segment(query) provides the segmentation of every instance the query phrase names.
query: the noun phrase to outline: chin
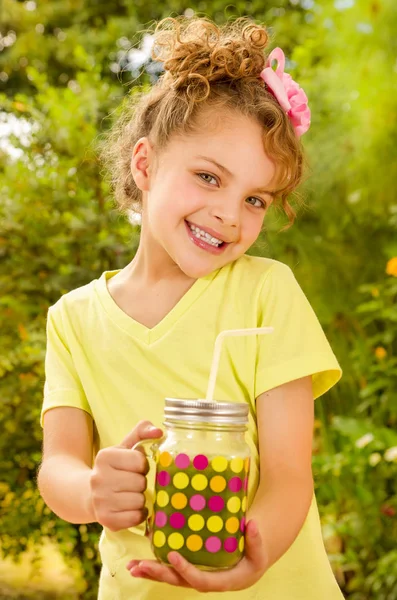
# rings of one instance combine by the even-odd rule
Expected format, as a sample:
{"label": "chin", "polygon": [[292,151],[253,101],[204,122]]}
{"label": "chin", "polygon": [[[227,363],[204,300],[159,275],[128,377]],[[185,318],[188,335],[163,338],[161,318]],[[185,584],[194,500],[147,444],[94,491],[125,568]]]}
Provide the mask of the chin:
{"label": "chin", "polygon": [[206,276],[225,265],[211,265],[213,266],[207,265],[208,266],[202,265],[189,265],[182,262],[178,265],[182,272],[188,277],[194,279],[198,279]]}

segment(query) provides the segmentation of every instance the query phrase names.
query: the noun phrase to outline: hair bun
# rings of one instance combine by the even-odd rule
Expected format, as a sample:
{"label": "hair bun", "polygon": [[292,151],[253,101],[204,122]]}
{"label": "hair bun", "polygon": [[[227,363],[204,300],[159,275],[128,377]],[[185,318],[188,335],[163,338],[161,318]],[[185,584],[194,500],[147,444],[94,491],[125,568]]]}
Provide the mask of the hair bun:
{"label": "hair bun", "polygon": [[[152,59],[164,63],[165,72],[161,79],[163,84],[177,90],[186,88],[189,95],[195,90],[203,100],[208,96],[211,83],[249,78],[257,78],[264,67],[266,59],[263,52],[268,43],[269,36],[265,28],[253,22],[247,17],[242,17],[219,27],[205,17],[187,17],[181,16],[176,18],[168,17],[159,22],[155,30]],[[205,93],[200,93],[199,88]]]}

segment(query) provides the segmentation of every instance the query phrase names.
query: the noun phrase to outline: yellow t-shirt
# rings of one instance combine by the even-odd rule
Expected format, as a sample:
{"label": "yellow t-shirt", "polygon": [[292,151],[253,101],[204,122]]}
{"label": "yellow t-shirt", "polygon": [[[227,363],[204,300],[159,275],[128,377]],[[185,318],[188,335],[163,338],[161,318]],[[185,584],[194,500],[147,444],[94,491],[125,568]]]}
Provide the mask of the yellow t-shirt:
{"label": "yellow t-shirt", "polygon": [[[150,419],[157,427],[162,425],[164,398],[205,398],[215,338],[222,330],[273,325],[275,332],[269,335],[227,338],[223,344],[214,399],[248,403],[250,408],[247,438],[253,457],[249,483],[248,505],[252,502],[258,484],[259,468],[255,400],[262,392],[303,376],[312,375],[314,397],[320,396],[339,380],[341,371],[317,318],[289,267],[275,260],[244,255],[240,259],[196,281],[170,312],[154,328],[149,329],[125,314],[110,296],[106,282],[119,271],[107,271],[99,278],[62,296],[49,310],[47,328],[46,376],[42,414],[53,407],[72,406],[88,412],[94,420],[100,448],[119,443],[140,419]],[[230,600],[339,600],[343,597],[333,575],[323,544],[316,500],[314,495],[304,526],[292,546],[265,574],[262,579],[249,589],[237,592],[206,594],[206,598]],[[197,591],[173,587],[131,577],[125,566],[130,559],[153,558],[149,542],[140,529],[111,532],[105,528],[101,536],[100,549],[103,563],[99,595],[100,600],[163,600],[165,593],[172,593],[173,600],[192,600],[202,596]]]}

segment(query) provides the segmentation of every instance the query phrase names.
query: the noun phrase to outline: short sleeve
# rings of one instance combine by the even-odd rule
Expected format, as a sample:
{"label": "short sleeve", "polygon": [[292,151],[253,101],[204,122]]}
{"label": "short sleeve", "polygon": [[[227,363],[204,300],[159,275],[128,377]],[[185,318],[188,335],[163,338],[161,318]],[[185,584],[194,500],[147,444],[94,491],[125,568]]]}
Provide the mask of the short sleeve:
{"label": "short sleeve", "polygon": [[274,327],[274,333],[267,335],[259,336],[255,381],[255,399],[264,392],[285,383],[307,376],[312,376],[314,398],[319,397],[331,388],[341,377],[342,371],[319,322],[317,317],[303,291],[296,280],[292,270],[285,264],[276,262],[269,271],[264,281],[259,298],[259,321],[261,327],[270,326]]}
{"label": "short sleeve", "polygon": [[58,303],[52,307],[48,311],[46,332],[47,340],[45,360],[45,373],[44,396],[41,414],[41,422],[42,426],[44,414],[49,409],[62,406],[79,408],[87,412],[92,416],[91,410],[87,400],[78,375],[75,366],[73,359],[66,340],[64,321],[62,316],[62,312]]}

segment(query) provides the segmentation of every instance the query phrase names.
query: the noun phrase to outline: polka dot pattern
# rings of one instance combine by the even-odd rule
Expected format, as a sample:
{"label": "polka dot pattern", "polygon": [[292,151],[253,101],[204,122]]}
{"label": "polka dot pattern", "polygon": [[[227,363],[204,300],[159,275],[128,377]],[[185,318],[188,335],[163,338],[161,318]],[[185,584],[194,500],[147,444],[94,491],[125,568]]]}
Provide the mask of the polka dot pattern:
{"label": "polka dot pattern", "polygon": [[232,567],[241,559],[244,549],[245,515],[247,507],[248,478],[250,461],[246,457],[207,456],[203,453],[194,455],[183,452],[175,453],[158,451],[156,457],[157,469],[155,492],[154,514],[152,520],[152,546],[156,557],[166,562],[169,550],[178,550],[188,560],[197,566]]}

